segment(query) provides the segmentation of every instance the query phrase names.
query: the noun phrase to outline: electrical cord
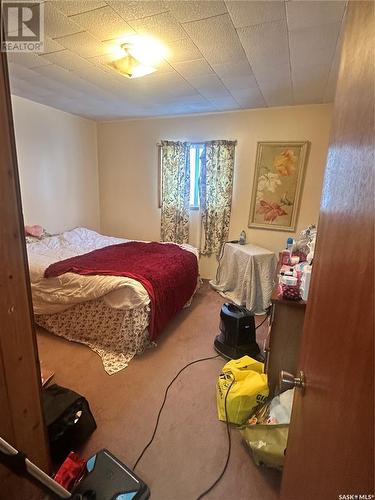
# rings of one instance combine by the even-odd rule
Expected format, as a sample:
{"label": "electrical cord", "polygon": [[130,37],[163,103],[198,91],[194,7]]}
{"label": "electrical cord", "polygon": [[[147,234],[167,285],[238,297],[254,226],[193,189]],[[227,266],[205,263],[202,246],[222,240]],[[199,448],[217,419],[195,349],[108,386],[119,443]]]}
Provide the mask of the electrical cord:
{"label": "electrical cord", "polygon": [[144,454],[152,443],[155,437],[159,423],[160,417],[163,409],[165,405],[168,393],[170,388],[175,381],[183,371],[187,368],[192,365],[200,362],[217,358],[221,355],[218,354],[210,357],[201,358],[193,361],[187,364],[182,368],[178,372],[168,385],[165,391],[163,400],[160,408],[158,413],[154,429],[151,438],[142,451],[136,461],[133,467],[133,471],[135,469],[142,458]]}
{"label": "electrical cord", "polygon": [[268,318],[269,315],[267,314],[263,321],[258,325],[256,326],[255,330],[256,330],[263,325]]}
{"label": "electrical cord", "polygon": [[[181,373],[190,366],[200,362],[217,358],[221,355],[217,354],[218,355],[198,359],[191,362],[182,367],[170,382],[165,390],[163,400],[158,412],[157,418],[151,438],[142,451],[135,462],[132,470],[135,470],[145,453],[152,443],[155,437],[158,427],[162,411],[163,411],[167,398],[169,390]],[[213,482],[211,486],[197,497],[197,500],[201,500],[205,496],[217,485],[224,475],[227,469],[229,463],[231,452],[231,439],[230,428],[227,415],[227,398],[235,379],[233,379],[226,393],[224,401],[224,405],[227,435],[228,439],[228,448],[227,457],[223,469],[217,479]],[[268,314],[265,319],[256,327],[256,329],[263,325],[268,318]]]}
{"label": "electrical cord", "polygon": [[222,478],[226,471],[229,463],[231,452],[231,439],[230,428],[228,420],[227,411],[227,398],[229,393],[232,386],[235,381],[234,377],[226,393],[224,401],[225,418],[226,422],[226,426],[228,441],[228,449],[226,461],[222,471],[218,477],[211,486],[197,497],[197,500],[201,499],[205,496],[211,491],[212,491]]}

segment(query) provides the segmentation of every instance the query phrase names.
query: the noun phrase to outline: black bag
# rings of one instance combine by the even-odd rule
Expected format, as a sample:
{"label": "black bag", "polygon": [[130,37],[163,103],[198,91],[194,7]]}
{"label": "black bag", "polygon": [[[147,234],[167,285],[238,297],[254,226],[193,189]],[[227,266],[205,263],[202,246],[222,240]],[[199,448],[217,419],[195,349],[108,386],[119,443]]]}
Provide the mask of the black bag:
{"label": "black bag", "polygon": [[70,451],[75,451],[86,441],[96,428],[96,423],[87,401],[84,397],[69,389],[54,384],[42,390],[42,397],[44,416],[48,431],[52,460],[57,463],[61,462],[66,458]]}

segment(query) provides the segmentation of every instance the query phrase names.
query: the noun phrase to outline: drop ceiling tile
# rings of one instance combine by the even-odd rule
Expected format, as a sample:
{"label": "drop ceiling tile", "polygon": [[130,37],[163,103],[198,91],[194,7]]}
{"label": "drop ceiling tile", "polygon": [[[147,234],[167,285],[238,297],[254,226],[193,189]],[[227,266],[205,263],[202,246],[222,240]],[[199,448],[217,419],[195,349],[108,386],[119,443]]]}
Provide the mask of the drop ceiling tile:
{"label": "drop ceiling tile", "polygon": [[173,73],[154,73],[143,78],[131,80],[135,91],[140,90],[152,96],[152,95],[157,93],[172,97],[177,97],[193,95],[197,94],[196,90],[177,73],[174,70]]}
{"label": "drop ceiling tile", "polygon": [[54,64],[50,64],[50,65],[37,68],[36,67],[34,71],[48,78],[55,80],[59,83],[62,83],[72,88],[72,90],[80,92],[85,92],[85,82],[80,78],[70,71],[66,70],[61,67]]}
{"label": "drop ceiling tile", "polygon": [[293,72],[293,85],[294,103],[297,104],[319,103],[323,101],[326,85],[329,75],[329,66],[312,66],[309,68],[300,68]]}
{"label": "drop ceiling tile", "polygon": [[243,59],[235,62],[213,65],[214,70],[228,90],[233,94],[232,90],[238,90],[250,88],[259,90],[258,84],[252,71],[249,63],[247,59]]}
{"label": "drop ceiling tile", "polygon": [[224,14],[216,17],[184,24],[184,28],[203,55],[211,65],[235,61],[239,59],[243,59],[244,55],[243,49],[235,29],[228,14]]}
{"label": "drop ceiling tile", "polygon": [[196,76],[188,78],[189,83],[203,96],[207,98],[213,98],[217,99],[230,97],[230,93],[220,80],[214,73],[210,75]]}
{"label": "drop ceiling tile", "polygon": [[61,44],[49,37],[45,35],[44,40],[44,49],[43,54],[55,52],[62,50],[64,50],[64,48]]}
{"label": "drop ceiling tile", "polygon": [[228,1],[226,3],[229,13],[236,28],[256,25],[274,21],[285,20],[285,7],[283,1]]}
{"label": "drop ceiling tile", "polygon": [[268,106],[286,106],[293,105],[293,95],[289,79],[288,81],[275,83],[273,82],[268,82],[264,84],[260,84],[261,91]]}
{"label": "drop ceiling tile", "polygon": [[55,94],[52,90],[45,89],[26,81],[13,76],[10,80],[10,89],[12,94],[20,95],[24,97],[37,96],[42,97]]}
{"label": "drop ceiling tile", "polygon": [[231,90],[231,93],[238,104],[243,108],[247,108],[264,107],[266,106],[266,102],[258,87],[248,87],[250,88],[236,89]]}
{"label": "drop ceiling tile", "polygon": [[170,53],[167,58],[169,62],[174,63],[194,60],[202,58],[202,54],[194,43],[188,38],[169,43],[168,46]]}
{"label": "drop ceiling tile", "polygon": [[155,65],[157,73],[167,73],[174,72],[174,68],[165,60],[162,60],[156,67]]}
{"label": "drop ceiling tile", "polygon": [[52,0],[52,5],[65,14],[65,15],[69,16],[93,10],[101,7],[106,6],[106,2],[98,0]]}
{"label": "drop ceiling tile", "polygon": [[171,108],[176,108],[177,106],[194,107],[198,107],[207,106],[209,103],[209,101],[197,93],[193,95],[186,95],[182,97],[184,98],[178,97],[156,96],[152,102],[147,103],[149,107],[158,108],[162,108],[166,107]]}
{"label": "drop ceiling tile", "polygon": [[298,105],[299,104],[318,104],[323,103],[324,91],[322,87],[319,82],[310,82],[302,89],[296,89],[294,92],[294,104]]}
{"label": "drop ceiling tile", "polygon": [[227,9],[223,1],[217,1],[211,0],[209,1],[168,1],[167,4],[171,12],[177,20],[181,23],[195,21],[227,13]]}
{"label": "drop ceiling tile", "polygon": [[86,58],[95,65],[103,66],[105,67],[100,69],[110,72],[110,68],[106,68],[106,65],[113,60],[113,56],[109,53],[100,55],[96,56]]}
{"label": "drop ceiling tile", "polygon": [[238,109],[240,106],[236,100],[230,95],[225,96],[216,98],[208,98],[208,101],[212,104],[219,110]]}
{"label": "drop ceiling tile", "polygon": [[11,78],[16,77],[26,81],[31,84],[39,87],[45,89],[47,89],[64,96],[73,97],[77,96],[77,92],[72,89],[69,85],[65,85],[62,83],[50,78],[43,76],[38,70],[41,68],[37,68],[34,70],[28,69],[22,66],[18,65],[14,63],[9,63],[9,73]]}
{"label": "drop ceiling tile", "polygon": [[89,32],[96,38],[100,40],[108,40],[120,37],[126,35],[134,34],[134,30],[130,27],[128,23],[121,18],[110,6],[107,6],[88,12],[76,15],[70,18],[71,19],[84,30]]}
{"label": "drop ceiling tile", "polygon": [[94,85],[101,87],[102,86],[107,87],[110,85],[115,85],[115,80],[112,76],[112,73],[110,69],[106,70],[106,68],[101,66],[99,67],[94,64],[83,68],[76,69],[75,73],[76,75],[88,81]]}
{"label": "drop ceiling tile", "polygon": [[106,44],[99,42],[97,39],[87,32],[81,32],[79,33],[64,37],[59,39],[59,43],[68,49],[74,52],[83,57],[92,57],[105,54],[110,51],[110,47]]}
{"label": "drop ceiling tile", "polygon": [[242,59],[236,59],[236,60],[224,63],[213,64],[212,66],[216,73],[222,76],[243,75],[247,75],[252,73],[252,71],[249,62],[246,57],[244,52]]}
{"label": "drop ceiling tile", "polygon": [[341,56],[343,37],[343,30],[341,30],[339,38],[333,60],[331,66],[327,83],[326,88],[324,94],[324,102],[332,102],[334,99],[336,91],[337,80],[340,66]]}
{"label": "drop ceiling tile", "polygon": [[255,97],[260,101],[262,102],[262,106],[266,104],[262,95],[259,87],[256,82],[248,86],[242,86],[244,87],[237,86],[230,88],[230,91],[234,98],[240,100],[251,98],[254,99]]}
{"label": "drop ceiling tile", "polygon": [[85,110],[80,104],[80,99],[73,99],[63,96],[47,96],[43,98],[42,104],[53,107],[72,114],[85,117]]}
{"label": "drop ceiling tile", "polygon": [[130,26],[136,31],[141,34],[153,36],[160,40],[162,42],[171,42],[185,38],[186,38],[186,34],[180,25],[170,13],[163,13],[138,20],[133,20],[129,21]]}
{"label": "drop ceiling tile", "polygon": [[290,31],[289,35],[290,43],[290,55],[292,68],[297,67],[304,67],[314,65],[318,65],[331,64],[335,51],[341,25],[336,23],[301,29],[301,30]]}
{"label": "drop ceiling tile", "polygon": [[266,85],[285,85],[286,82],[290,82],[291,76],[290,68],[289,64],[281,63],[268,64],[265,62],[258,62],[256,69],[256,73],[254,72],[258,85],[262,88]]}
{"label": "drop ceiling tile", "polygon": [[32,70],[25,67],[19,64],[9,61],[8,65],[9,75],[10,79],[14,78],[18,78],[23,80],[32,82],[32,77],[37,75],[36,74],[33,70]]}
{"label": "drop ceiling tile", "polygon": [[168,2],[158,1],[140,1],[107,1],[108,4],[126,21],[130,20],[134,20],[143,18],[166,12],[170,9],[167,7]]}
{"label": "drop ceiling tile", "polygon": [[184,96],[193,94],[194,90],[183,81],[179,81],[173,85],[173,89],[168,86],[160,77],[153,74],[148,77],[149,81],[141,81],[141,79],[130,80],[133,97],[129,100],[134,104],[139,104],[141,103],[149,105],[154,105],[155,103],[173,100],[175,98],[179,98]]}
{"label": "drop ceiling tile", "polygon": [[226,87],[231,91],[236,89],[240,90],[250,88],[257,88],[258,85],[254,76],[250,74],[248,75],[239,75],[227,76],[221,77],[221,80]]}
{"label": "drop ceiling tile", "polygon": [[289,64],[276,64],[258,63],[258,64],[254,71],[259,88],[268,106],[272,106],[289,105],[293,104],[292,83]]}
{"label": "drop ceiling tile", "polygon": [[339,59],[338,61],[333,63],[329,73],[328,79],[326,87],[324,91],[323,100],[325,102],[333,102],[335,97],[337,82],[339,70]]}
{"label": "drop ceiling tile", "polygon": [[34,53],[14,53],[10,52],[6,54],[9,62],[16,63],[23,66],[27,68],[31,68],[46,65],[51,63],[40,56]]}
{"label": "drop ceiling tile", "polygon": [[253,71],[256,74],[254,67],[260,64],[267,64],[271,65],[275,63],[281,64],[289,64],[289,57],[288,34],[285,21],[277,21],[260,25],[242,28],[237,30],[244,49]]}
{"label": "drop ceiling tile", "polygon": [[139,96],[139,100],[134,98],[134,93],[133,89],[129,88],[124,82],[118,82],[109,77],[111,76],[106,74],[106,78],[101,80],[97,80],[94,78],[87,75],[82,74],[82,78],[84,79],[93,85],[100,88],[100,96],[104,97],[105,95],[107,102],[109,98],[118,104],[125,100],[130,103],[136,106],[141,104],[142,95]]}
{"label": "drop ceiling tile", "polygon": [[251,87],[257,87],[257,83],[253,74],[247,58],[239,61],[229,63],[219,64],[213,65],[213,69],[220,78],[224,84],[227,88],[232,89],[238,88],[239,89]]}
{"label": "drop ceiling tile", "polygon": [[70,19],[66,16],[59,10],[53,7],[51,3],[45,1],[44,9],[45,34],[53,38],[61,37],[82,31],[82,29]]}
{"label": "drop ceiling tile", "polygon": [[186,104],[181,102],[165,106],[165,105],[158,107],[154,107],[152,114],[156,116],[171,116],[185,114],[203,113],[208,112],[213,112],[218,110],[213,104],[208,102],[203,104]]}
{"label": "drop ceiling tile", "polygon": [[57,65],[65,69],[71,71],[75,71],[87,67],[92,67],[94,63],[91,63],[85,59],[82,58],[76,54],[68,50],[63,50],[63,51],[47,54],[40,57],[48,63],[52,63]]}
{"label": "drop ceiling tile", "polygon": [[212,69],[205,59],[198,59],[198,60],[182,62],[173,64],[173,66],[178,73],[184,77],[188,79],[192,77],[213,74],[213,70]]}
{"label": "drop ceiling tile", "polygon": [[277,21],[244,28],[239,28],[238,32],[251,67],[260,89],[268,105],[281,105],[284,98],[284,106],[292,103],[292,90],[290,68],[288,37],[285,21]]}
{"label": "drop ceiling tile", "polygon": [[325,24],[341,23],[345,10],[346,2],[337,0],[331,1],[289,1],[286,2],[286,9],[288,25],[289,30],[295,30],[317,26],[321,26]]}

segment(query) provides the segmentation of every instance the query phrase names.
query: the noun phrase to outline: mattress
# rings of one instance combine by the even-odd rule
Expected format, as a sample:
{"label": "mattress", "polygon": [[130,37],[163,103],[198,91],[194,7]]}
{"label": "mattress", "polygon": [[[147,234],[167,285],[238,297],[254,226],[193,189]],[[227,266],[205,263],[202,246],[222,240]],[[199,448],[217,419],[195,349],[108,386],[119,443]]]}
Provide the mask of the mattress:
{"label": "mattress", "polygon": [[[61,312],[70,307],[88,301],[103,298],[105,304],[114,309],[125,310],[143,307],[149,304],[150,300],[146,290],[138,281],[127,277],[105,276],[84,276],[73,273],[67,273],[55,278],[44,278],[44,273],[47,267],[53,263],[111,245],[123,243],[131,240],[105,236],[86,228],[79,227],[66,232],[27,244],[27,248],[34,313],[38,315],[45,314],[51,314]],[[192,252],[198,257],[198,251],[192,246],[185,244],[180,246],[186,250]]]}
{"label": "mattress", "polygon": [[[104,236],[94,231],[82,227],[27,244],[27,248],[33,304],[36,323],[47,330],[68,340],[85,344],[101,357],[106,372],[111,375],[126,367],[133,357],[156,344],[150,341],[148,331],[150,312],[150,301],[147,291],[138,281],[126,277],[104,276],[84,276],[73,273],[66,273],[56,278],[44,278],[44,273],[47,267],[55,262],[79,255],[110,245],[124,243],[130,240]],[[194,247],[185,244],[180,247],[195,254],[198,260],[198,252]]]}

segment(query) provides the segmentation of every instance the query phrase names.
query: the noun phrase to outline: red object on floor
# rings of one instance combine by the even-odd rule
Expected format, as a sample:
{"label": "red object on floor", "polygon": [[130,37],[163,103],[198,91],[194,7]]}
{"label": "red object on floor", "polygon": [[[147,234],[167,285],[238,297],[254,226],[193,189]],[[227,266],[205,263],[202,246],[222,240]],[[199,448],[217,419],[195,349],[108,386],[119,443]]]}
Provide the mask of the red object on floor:
{"label": "red object on floor", "polygon": [[57,482],[62,486],[69,491],[73,488],[76,483],[80,478],[85,470],[86,460],[80,459],[78,455],[74,452],[70,452],[68,456],[60,467],[55,476],[54,479]]}
{"label": "red object on floor", "polygon": [[197,284],[198,274],[198,265],[196,256],[191,252],[183,249],[177,245],[168,243],[158,243],[128,242],[109,246],[78,256],[54,263],[47,268],[44,275],[46,278],[53,277],[69,272],[85,275],[108,275],[130,277],[140,282],[148,292],[151,302],[150,336],[153,340],[158,337],[167,324],[177,312],[181,310],[193,294]]}

